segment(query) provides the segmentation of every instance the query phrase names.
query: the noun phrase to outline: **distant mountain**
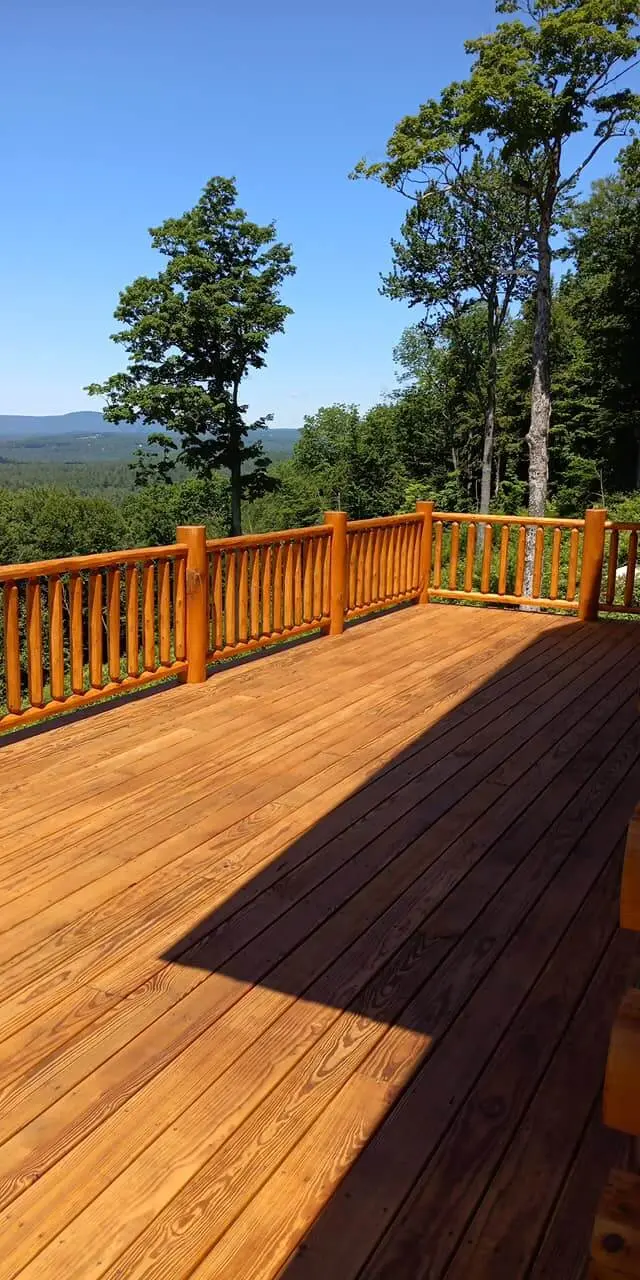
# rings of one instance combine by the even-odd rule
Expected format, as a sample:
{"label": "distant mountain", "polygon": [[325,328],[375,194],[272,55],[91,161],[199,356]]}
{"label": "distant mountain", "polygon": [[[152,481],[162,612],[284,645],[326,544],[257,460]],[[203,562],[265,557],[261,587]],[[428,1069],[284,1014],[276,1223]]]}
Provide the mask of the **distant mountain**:
{"label": "distant mountain", "polygon": [[67,434],[123,433],[136,434],[141,430],[139,426],[124,423],[114,424],[106,422],[100,413],[93,411],[80,411],[61,415],[32,416],[28,415],[0,415],[0,438],[18,440],[28,436],[60,435]]}
{"label": "distant mountain", "polygon": [[[152,427],[148,425],[123,423],[115,424],[106,421],[100,413],[93,411],[79,411],[60,415],[33,416],[29,415],[0,415],[0,439],[19,442],[36,436],[40,441],[44,437],[114,435],[132,437],[132,447],[147,436]],[[259,433],[267,449],[290,453],[299,433],[296,429],[270,428],[265,432]]]}

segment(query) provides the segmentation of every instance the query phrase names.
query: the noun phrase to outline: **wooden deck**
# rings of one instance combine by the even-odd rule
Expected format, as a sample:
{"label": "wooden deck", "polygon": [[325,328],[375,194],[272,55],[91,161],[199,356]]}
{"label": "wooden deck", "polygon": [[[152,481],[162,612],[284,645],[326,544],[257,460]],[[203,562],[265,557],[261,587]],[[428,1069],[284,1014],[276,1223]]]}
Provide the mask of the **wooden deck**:
{"label": "wooden deck", "polygon": [[400,1280],[404,1278],[569,1280],[582,1275],[595,1204],[610,1165],[625,1160],[624,1140],[601,1128],[599,1092],[614,1009],[630,972],[634,940],[616,930],[622,836],[640,790],[640,626],[430,605],[412,608],[217,675],[205,685],[176,687],[4,746],[0,752],[3,809],[0,866],[0,1277],[207,1280]]}

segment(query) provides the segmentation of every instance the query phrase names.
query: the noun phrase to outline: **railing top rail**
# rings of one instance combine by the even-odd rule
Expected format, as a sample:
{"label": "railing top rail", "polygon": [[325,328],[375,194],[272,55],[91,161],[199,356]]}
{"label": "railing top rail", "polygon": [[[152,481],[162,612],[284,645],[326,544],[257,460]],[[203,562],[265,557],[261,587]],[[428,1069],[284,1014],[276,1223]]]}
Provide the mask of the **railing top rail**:
{"label": "railing top rail", "polygon": [[585,523],[584,518],[564,518],[517,516],[471,513],[458,513],[434,511],[433,516],[434,521],[481,524],[513,525],[529,527],[540,527],[582,529]]}
{"label": "railing top rail", "polygon": [[32,562],[23,564],[0,566],[0,583],[51,576],[88,570],[96,570],[107,567],[134,564],[152,560],[159,560],[184,557],[187,553],[187,545],[180,543],[162,546],[121,550],[110,552]]}
{"label": "railing top rail", "polygon": [[423,516],[419,513],[414,512],[384,517],[347,521],[347,531],[357,531],[369,529],[388,527],[401,524],[412,523],[423,523]]}
{"label": "railing top rail", "polygon": [[317,537],[328,537],[332,530],[330,525],[315,525],[295,529],[257,534],[252,534],[207,540],[206,545],[208,551],[230,549],[243,549],[289,541],[297,541]]}
{"label": "railing top rail", "polygon": [[608,520],[605,524],[605,530],[628,531],[640,531],[640,522],[621,522]]}

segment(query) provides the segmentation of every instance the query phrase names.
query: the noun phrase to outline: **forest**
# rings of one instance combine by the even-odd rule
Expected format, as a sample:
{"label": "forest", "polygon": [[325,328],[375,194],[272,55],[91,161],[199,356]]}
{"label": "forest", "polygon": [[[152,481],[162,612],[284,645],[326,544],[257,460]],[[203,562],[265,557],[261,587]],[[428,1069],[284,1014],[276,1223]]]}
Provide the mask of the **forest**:
{"label": "forest", "polygon": [[[623,82],[640,49],[636,4],[547,0],[498,0],[496,31],[467,42],[470,73],[395,125],[383,161],[357,163],[352,178],[377,181],[398,192],[398,234],[381,292],[408,301],[417,316],[396,346],[397,389],[366,411],[353,404],[327,404],[303,420],[289,457],[269,453],[268,418],[250,424],[240,400],[244,377],[265,366],[270,337],[285,329],[289,311],[280,294],[293,270],[293,248],[277,242],[275,225],[257,226],[238,205],[234,181],[211,178],[194,209],[151,230],[152,245],[167,262],[156,278],[140,277],[122,291],[115,315],[121,327],[113,338],[127,352],[127,369],[87,389],[103,399],[107,421],[149,422],[149,440],[130,457],[87,462],[58,458],[43,450],[35,462],[1,444],[0,470],[0,561],[7,563],[173,541],[176,524],[204,523],[212,535],[309,525],[330,508],[342,508],[355,518],[403,512],[425,497],[446,509],[575,516],[591,505],[606,506],[617,519],[640,519],[640,143],[633,137],[640,101]],[[589,183],[589,165],[598,153],[609,156],[609,174]]]}

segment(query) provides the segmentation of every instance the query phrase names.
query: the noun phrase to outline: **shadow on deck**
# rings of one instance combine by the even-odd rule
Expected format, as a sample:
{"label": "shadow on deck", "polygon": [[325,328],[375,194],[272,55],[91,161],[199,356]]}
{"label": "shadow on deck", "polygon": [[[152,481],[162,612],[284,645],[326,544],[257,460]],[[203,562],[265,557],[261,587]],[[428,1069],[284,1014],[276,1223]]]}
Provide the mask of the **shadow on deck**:
{"label": "shadow on deck", "polygon": [[[208,882],[216,907],[158,953],[176,984],[170,1018],[194,990],[212,998],[192,1037],[216,1033],[196,1101],[202,1137],[177,1100],[156,1101],[156,1133],[121,1157],[123,1183],[115,1200],[111,1180],[33,1262],[35,1277],[84,1243],[92,1276],[252,1277],[263,1280],[336,1280],[576,1278],[582,1274],[596,1199],[611,1163],[624,1160],[624,1140],[599,1124],[600,1089],[612,1016],[626,979],[635,943],[616,929],[622,842],[631,811],[640,795],[640,730],[636,708],[640,630],[629,624],[580,624],[555,618],[433,606],[370,623],[336,641],[278,657],[226,677],[226,692],[246,691],[254,721],[254,778],[239,793],[224,786],[239,739],[233,720],[197,759],[210,772],[214,830],[183,874]],[[97,989],[131,998],[121,970],[112,953],[85,979]],[[170,1126],[194,1146],[170,1166],[159,1157]],[[95,1234],[111,1194],[121,1216],[114,1244]],[[248,796],[234,841],[226,839],[228,794]],[[292,692],[288,733],[270,701],[289,678]],[[197,707],[192,690],[162,694],[170,707]],[[187,742],[182,768],[193,767],[198,742]],[[315,717],[297,710],[317,690]],[[184,1036],[172,1057],[189,1052]],[[161,1082],[166,1056],[152,1074]],[[157,912],[149,928],[160,940]]]}
{"label": "shadow on deck", "polygon": [[[634,943],[616,932],[621,843],[640,785],[640,738],[633,699],[638,648],[635,632],[567,624],[536,639],[464,701],[442,715],[359,790],[327,815],[164,954],[165,961],[225,974],[240,984],[262,984],[303,1002],[298,1070],[282,1091],[278,1128],[307,1095],[309,1131],[288,1154],[284,1137],[267,1185],[248,1211],[262,1259],[271,1246],[275,1268],[300,1231],[334,1194],[282,1275],[289,1277],[505,1276],[574,1274],[557,1256],[560,1237],[581,1272],[597,1193],[618,1142],[598,1128],[599,1093],[611,1021]],[[584,1197],[577,1220],[549,1222],[571,1169]],[[224,1237],[202,1274],[225,1275],[234,1253]],[[301,1210],[287,1192],[303,1187]],[[327,1040],[315,1051],[308,1045],[323,1032]]]}

